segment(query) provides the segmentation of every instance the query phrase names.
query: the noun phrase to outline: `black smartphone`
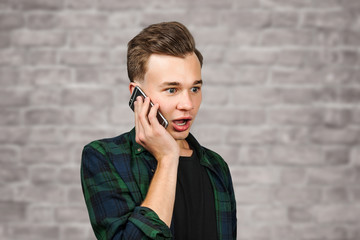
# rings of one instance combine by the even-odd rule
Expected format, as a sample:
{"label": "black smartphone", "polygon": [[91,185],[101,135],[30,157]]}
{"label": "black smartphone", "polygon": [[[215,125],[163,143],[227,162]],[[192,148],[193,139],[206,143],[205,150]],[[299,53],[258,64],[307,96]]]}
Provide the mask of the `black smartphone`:
{"label": "black smartphone", "polygon": [[[145,93],[142,91],[140,87],[136,86],[133,91],[129,101],[129,105],[132,110],[134,111],[134,102],[135,102],[137,97],[140,96],[144,97],[143,98],[147,97]],[[168,124],[168,122],[162,114],[158,111],[157,112],[157,118],[160,124],[165,128],[167,128]],[[150,103],[151,107],[154,105],[150,100]]]}

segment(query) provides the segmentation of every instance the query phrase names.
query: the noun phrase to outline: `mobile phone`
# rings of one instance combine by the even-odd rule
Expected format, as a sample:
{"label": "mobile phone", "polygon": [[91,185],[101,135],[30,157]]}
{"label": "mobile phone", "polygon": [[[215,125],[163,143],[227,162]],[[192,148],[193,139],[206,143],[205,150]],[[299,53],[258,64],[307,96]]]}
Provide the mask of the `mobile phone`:
{"label": "mobile phone", "polygon": [[[130,108],[134,111],[134,102],[135,102],[137,97],[140,96],[141,96],[144,98],[148,97],[146,95],[140,87],[136,86],[135,87],[130,98],[129,103]],[[168,124],[168,122],[165,118],[160,112],[161,111],[157,111],[157,118],[160,124],[165,128],[167,128]],[[151,107],[154,105],[150,100],[150,103]]]}

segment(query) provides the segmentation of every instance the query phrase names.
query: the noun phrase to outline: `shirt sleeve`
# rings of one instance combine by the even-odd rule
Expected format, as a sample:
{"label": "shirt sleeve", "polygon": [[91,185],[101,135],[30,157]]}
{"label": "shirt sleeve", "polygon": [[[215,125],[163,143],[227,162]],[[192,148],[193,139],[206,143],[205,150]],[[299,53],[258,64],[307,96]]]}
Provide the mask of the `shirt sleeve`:
{"label": "shirt sleeve", "polygon": [[[89,215],[90,221],[97,239],[135,239],[171,239],[171,232],[169,228],[158,216],[154,211],[148,208],[139,206],[134,202],[131,191],[118,173],[109,159],[108,154],[104,148],[99,145],[95,148],[87,144],[84,149],[82,154],[81,173],[81,179],[83,192]],[[129,175],[131,173],[129,168]]]}

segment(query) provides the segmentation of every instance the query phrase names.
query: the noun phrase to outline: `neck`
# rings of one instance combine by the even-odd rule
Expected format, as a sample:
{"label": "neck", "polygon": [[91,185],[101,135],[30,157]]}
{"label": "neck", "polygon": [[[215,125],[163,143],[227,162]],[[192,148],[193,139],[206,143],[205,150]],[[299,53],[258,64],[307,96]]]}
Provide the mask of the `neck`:
{"label": "neck", "polygon": [[177,140],[178,145],[180,149],[180,156],[185,156],[187,157],[192,155],[193,150],[191,150],[189,145],[187,141],[185,140]]}

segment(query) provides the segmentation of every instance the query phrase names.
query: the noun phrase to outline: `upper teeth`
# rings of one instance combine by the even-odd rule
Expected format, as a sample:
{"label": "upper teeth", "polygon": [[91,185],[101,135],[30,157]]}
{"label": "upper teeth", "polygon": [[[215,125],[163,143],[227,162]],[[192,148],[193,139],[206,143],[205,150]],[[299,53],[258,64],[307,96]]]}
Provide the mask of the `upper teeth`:
{"label": "upper teeth", "polygon": [[186,120],[182,120],[184,121],[180,123],[176,123],[176,125],[181,126],[185,125],[186,124]]}

